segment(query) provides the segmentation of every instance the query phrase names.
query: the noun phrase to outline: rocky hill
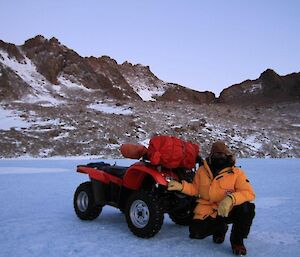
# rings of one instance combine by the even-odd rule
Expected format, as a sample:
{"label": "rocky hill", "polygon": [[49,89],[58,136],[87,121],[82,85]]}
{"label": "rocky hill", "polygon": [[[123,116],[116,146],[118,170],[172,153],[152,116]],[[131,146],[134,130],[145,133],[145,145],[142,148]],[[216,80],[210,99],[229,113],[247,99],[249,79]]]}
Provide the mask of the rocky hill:
{"label": "rocky hill", "polygon": [[258,79],[254,80],[247,80],[239,84],[237,84],[223,90],[220,95],[219,101],[223,103],[227,103],[241,105],[241,103],[247,104],[260,103],[268,103],[292,101],[300,101],[300,73],[294,73],[283,76],[278,75],[274,70],[268,69],[262,73]]}
{"label": "rocky hill", "polygon": [[[168,89],[168,94],[173,91],[185,92],[183,100],[185,101],[197,99],[197,104],[207,103],[215,100],[214,97],[206,98],[206,92],[201,93],[178,85],[174,88],[173,84],[165,82],[156,77],[150,70],[148,66],[143,66],[139,64],[133,65],[127,62],[119,64],[114,60],[109,57],[105,56],[98,58],[92,57],[86,58],[82,57],[72,50],[63,45],[55,38],[47,39],[42,36],[37,36],[24,42],[24,45],[18,46],[0,41],[0,66],[2,74],[1,80],[0,95],[4,101],[7,97],[7,91],[14,92],[16,88],[16,84],[22,84],[27,90],[21,90],[24,94],[22,100],[24,100],[26,95],[30,94],[30,98],[34,97],[37,102],[39,97],[48,96],[58,101],[62,101],[69,96],[65,91],[71,85],[79,85],[86,93],[91,92],[97,95],[97,100],[101,96],[116,100],[143,100],[147,101],[152,100],[159,100]],[[8,96],[14,99],[21,100],[20,95],[16,92]],[[176,99],[169,97],[164,97],[164,101],[176,101],[180,100],[180,94]],[[43,95],[41,96],[38,91],[43,91]],[[35,88],[38,84],[39,89]]]}
{"label": "rocky hill", "polygon": [[198,143],[202,150],[202,155],[206,155],[212,142],[218,139],[225,140],[240,157],[300,157],[300,147],[299,132],[300,126],[299,73],[281,76],[270,70],[264,71],[257,80],[249,80],[223,90],[218,100],[212,92],[199,92],[176,84],[163,81],[153,74],[148,66],[126,62],[122,64],[107,56],[97,57],[82,57],[72,50],[63,45],[55,38],[47,39],[41,36],[37,36],[18,46],[0,41],[0,157],[35,156],[45,157],[54,156],[95,155],[103,158],[120,157],[119,148],[120,144],[127,142],[147,144],[153,134],[169,134]]}

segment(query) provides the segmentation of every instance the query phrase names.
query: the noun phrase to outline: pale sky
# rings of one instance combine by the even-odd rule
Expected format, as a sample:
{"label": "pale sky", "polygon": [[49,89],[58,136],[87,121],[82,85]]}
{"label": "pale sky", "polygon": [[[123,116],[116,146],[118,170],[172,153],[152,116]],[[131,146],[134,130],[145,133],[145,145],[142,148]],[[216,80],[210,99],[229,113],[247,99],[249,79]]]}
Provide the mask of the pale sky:
{"label": "pale sky", "polygon": [[233,84],[242,82],[247,79],[256,79],[266,69],[271,68],[281,75],[300,71],[300,1],[294,0],[225,0],[221,1],[205,0],[105,0],[0,0],[0,39],[19,45],[23,44],[25,40],[39,34],[43,35],[48,38],[54,36],[63,44],[74,50],[82,56],[97,56],[108,55],[119,63],[126,61],[150,66],[151,71],[164,81],[176,83],[201,91],[210,90],[218,95],[221,90]]}

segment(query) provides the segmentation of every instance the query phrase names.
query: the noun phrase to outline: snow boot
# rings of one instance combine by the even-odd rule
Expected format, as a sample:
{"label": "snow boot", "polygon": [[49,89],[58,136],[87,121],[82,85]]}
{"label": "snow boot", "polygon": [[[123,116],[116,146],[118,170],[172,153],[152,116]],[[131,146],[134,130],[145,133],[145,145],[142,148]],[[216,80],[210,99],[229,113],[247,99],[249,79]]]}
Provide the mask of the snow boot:
{"label": "snow boot", "polygon": [[188,236],[192,239],[203,239],[207,237],[208,236],[212,235],[212,221],[210,217],[206,218],[208,219],[203,220],[193,219],[191,223],[190,224],[189,229],[190,235]]}
{"label": "snow boot", "polygon": [[233,254],[236,255],[241,255],[239,256],[246,255],[247,253],[247,251],[243,241],[243,238],[241,237],[236,236],[232,233],[230,237],[231,246]]}
{"label": "snow boot", "polygon": [[213,242],[217,244],[220,244],[224,242],[226,233],[228,229],[228,225],[224,223],[223,222],[223,227],[220,231],[220,228],[219,230],[214,232],[213,237]]}

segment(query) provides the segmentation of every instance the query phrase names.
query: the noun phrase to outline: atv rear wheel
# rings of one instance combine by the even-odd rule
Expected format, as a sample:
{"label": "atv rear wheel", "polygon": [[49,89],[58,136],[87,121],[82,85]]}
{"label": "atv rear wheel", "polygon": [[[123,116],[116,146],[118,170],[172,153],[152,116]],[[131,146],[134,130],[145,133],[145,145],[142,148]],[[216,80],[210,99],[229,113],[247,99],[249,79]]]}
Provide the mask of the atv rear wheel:
{"label": "atv rear wheel", "polygon": [[159,232],[163,223],[163,210],[159,203],[159,201],[157,197],[151,193],[141,191],[143,192],[136,192],[131,195],[127,202],[125,213],[127,224],[130,229],[136,236],[144,238],[148,238],[152,237]]}
{"label": "atv rear wheel", "polygon": [[75,192],[74,197],[73,203],[76,215],[81,219],[84,220],[93,220],[99,216],[102,210],[102,207],[96,205],[92,188],[92,186],[91,182],[86,182],[79,185]]}

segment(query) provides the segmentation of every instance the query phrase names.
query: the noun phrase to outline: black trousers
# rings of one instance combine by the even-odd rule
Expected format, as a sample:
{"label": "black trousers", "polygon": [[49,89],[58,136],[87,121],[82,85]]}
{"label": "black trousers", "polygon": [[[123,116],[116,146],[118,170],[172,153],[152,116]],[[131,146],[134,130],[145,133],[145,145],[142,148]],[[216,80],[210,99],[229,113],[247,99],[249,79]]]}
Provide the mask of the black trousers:
{"label": "black trousers", "polygon": [[224,217],[218,216],[215,218],[209,217],[203,220],[195,219],[191,222],[189,229],[191,238],[195,238],[202,239],[208,236],[213,235],[222,235],[226,232],[228,227],[227,224],[233,224],[231,233],[234,238],[247,238],[248,234],[249,234],[253,219],[255,215],[255,204],[248,202],[243,203],[243,204],[233,207],[228,216],[229,217]]}

